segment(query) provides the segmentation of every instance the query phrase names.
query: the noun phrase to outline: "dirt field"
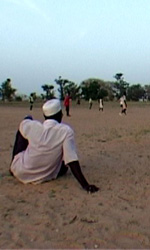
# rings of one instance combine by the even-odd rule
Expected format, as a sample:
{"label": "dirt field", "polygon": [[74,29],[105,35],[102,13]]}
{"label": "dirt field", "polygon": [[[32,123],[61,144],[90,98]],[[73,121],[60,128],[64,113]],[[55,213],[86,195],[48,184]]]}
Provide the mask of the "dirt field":
{"label": "dirt field", "polygon": [[[94,249],[105,248],[140,249],[150,248],[150,133],[150,103],[145,104],[141,103],[133,104],[128,103],[128,111],[127,116],[119,116],[120,107],[118,103],[104,103],[104,112],[98,112],[98,103],[95,103],[91,111],[88,108],[88,104],[71,106],[71,117],[66,117],[64,112],[63,121],[71,125],[74,129],[80,162],[83,172],[90,183],[100,187],[100,191],[94,194],[89,194],[81,188],[79,184],[73,176],[70,171],[66,176],[54,181],[38,185],[24,185],[20,183],[13,177],[9,175],[9,168],[15,133],[18,126],[23,117],[29,113],[29,106],[25,107],[9,106],[0,106],[0,200],[0,248],[7,249],[27,249],[31,248],[46,249]],[[43,121],[43,118],[40,107],[34,107],[32,114],[34,118]]]}

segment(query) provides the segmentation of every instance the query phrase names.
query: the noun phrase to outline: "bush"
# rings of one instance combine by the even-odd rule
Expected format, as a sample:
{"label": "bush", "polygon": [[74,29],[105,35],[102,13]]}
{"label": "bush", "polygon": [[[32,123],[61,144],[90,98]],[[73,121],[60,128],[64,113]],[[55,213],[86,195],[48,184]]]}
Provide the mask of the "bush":
{"label": "bush", "polygon": [[17,101],[22,101],[22,97],[20,96],[16,96],[15,99]]}

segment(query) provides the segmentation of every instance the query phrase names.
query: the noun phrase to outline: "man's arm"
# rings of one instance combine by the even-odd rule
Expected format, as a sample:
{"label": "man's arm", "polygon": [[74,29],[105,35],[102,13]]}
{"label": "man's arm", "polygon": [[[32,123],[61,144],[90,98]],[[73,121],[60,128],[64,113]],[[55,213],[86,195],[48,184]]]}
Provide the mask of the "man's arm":
{"label": "man's arm", "polygon": [[92,193],[97,191],[100,189],[94,185],[90,185],[85,178],[81,170],[81,169],[80,165],[78,161],[74,161],[67,164],[70,167],[71,171],[80,184],[83,188],[84,189],[87,191]]}
{"label": "man's arm", "polygon": [[[15,142],[14,145],[12,155],[12,160],[14,159],[15,155],[16,155],[21,152],[25,150],[27,148],[28,144],[28,140],[25,138],[24,137],[19,130],[18,130],[16,134]],[[31,120],[33,119],[31,115],[29,115],[25,117],[24,120],[30,119]]]}

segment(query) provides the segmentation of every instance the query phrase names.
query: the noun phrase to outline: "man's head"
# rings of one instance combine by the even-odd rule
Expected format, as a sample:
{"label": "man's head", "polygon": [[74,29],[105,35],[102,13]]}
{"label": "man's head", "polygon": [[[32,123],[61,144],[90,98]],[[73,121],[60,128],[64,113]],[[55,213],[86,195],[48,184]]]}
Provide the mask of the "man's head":
{"label": "man's head", "polygon": [[59,121],[57,122],[61,122],[62,116],[62,110],[60,101],[57,99],[52,99],[48,101],[43,105],[43,107],[42,108],[45,119],[53,119]]}

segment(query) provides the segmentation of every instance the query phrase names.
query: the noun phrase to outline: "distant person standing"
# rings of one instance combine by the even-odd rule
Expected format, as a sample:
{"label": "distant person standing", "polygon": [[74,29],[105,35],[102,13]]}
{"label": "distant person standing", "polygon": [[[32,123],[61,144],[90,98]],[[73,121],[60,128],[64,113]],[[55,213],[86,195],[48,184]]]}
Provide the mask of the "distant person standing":
{"label": "distant person standing", "polygon": [[31,94],[29,98],[30,106],[30,110],[34,109],[33,108],[34,101],[33,94]]}
{"label": "distant person standing", "polygon": [[92,98],[89,98],[89,109],[91,109],[93,104]]}
{"label": "distant person standing", "polygon": [[99,111],[102,110],[102,112],[104,107],[103,103],[103,99],[101,97],[99,100]]}
{"label": "distant person standing", "polygon": [[126,116],[127,106],[126,99],[126,95],[125,94],[121,97],[120,96],[120,101],[121,113],[120,111],[119,115],[125,114]]}
{"label": "distant person standing", "polygon": [[77,102],[77,103],[79,106],[81,102],[80,101],[80,97],[78,97]]}
{"label": "distant person standing", "polygon": [[70,112],[70,101],[71,99],[69,91],[65,97],[64,101],[64,105],[66,110],[66,114],[67,116],[71,116],[69,112]]}

